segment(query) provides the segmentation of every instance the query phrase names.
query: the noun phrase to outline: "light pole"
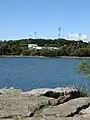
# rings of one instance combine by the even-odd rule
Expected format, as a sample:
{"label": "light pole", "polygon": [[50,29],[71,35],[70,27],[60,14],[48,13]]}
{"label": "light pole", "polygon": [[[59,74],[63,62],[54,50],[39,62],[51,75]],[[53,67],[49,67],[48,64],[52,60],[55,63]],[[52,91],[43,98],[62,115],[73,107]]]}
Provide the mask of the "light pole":
{"label": "light pole", "polygon": [[81,33],[79,33],[79,42],[81,39]]}
{"label": "light pole", "polygon": [[58,28],[58,36],[60,40],[61,33],[60,35],[61,29],[62,28]]}
{"label": "light pole", "polygon": [[36,39],[36,34],[38,33],[34,32],[35,37]]}
{"label": "light pole", "polygon": [[30,33],[30,37],[31,39],[31,35]]}

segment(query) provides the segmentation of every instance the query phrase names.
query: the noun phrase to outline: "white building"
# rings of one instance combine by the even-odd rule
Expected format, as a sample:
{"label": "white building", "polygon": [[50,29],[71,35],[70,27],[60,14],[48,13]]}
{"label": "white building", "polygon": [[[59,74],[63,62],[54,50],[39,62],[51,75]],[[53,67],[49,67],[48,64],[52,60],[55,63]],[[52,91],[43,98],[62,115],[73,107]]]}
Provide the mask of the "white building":
{"label": "white building", "polygon": [[33,49],[42,50],[40,49],[45,48],[51,50],[58,50],[60,48],[54,47],[41,47],[36,44],[29,44],[28,47],[31,51]]}
{"label": "white building", "polygon": [[28,47],[30,50],[34,49],[38,49],[39,50],[43,48],[41,47],[40,47],[36,44],[29,44]]}
{"label": "white building", "polygon": [[37,44],[30,44],[29,43],[28,48],[36,48],[37,46]]}

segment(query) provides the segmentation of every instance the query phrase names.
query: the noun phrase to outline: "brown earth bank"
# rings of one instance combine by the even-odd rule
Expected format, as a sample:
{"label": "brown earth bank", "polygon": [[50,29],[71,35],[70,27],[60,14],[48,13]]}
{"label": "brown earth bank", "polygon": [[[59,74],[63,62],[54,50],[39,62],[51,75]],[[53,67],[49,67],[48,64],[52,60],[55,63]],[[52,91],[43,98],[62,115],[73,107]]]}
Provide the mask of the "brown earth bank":
{"label": "brown earth bank", "polygon": [[44,88],[36,89],[24,92],[21,90],[12,88],[8,89],[6,88],[0,89],[0,120],[90,120],[90,97],[81,97],[81,93],[80,93],[79,89],[71,87],[66,87],[64,88],[54,88],[56,89]]}

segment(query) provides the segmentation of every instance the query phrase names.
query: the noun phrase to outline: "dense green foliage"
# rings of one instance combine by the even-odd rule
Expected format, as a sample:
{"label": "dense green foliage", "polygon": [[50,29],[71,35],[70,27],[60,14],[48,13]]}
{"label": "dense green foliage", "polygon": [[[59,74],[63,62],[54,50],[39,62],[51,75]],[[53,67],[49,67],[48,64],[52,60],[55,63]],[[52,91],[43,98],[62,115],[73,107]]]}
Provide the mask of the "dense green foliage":
{"label": "dense green foliage", "polygon": [[[22,55],[26,56],[24,55],[40,56],[54,57],[59,56],[80,56],[78,57],[90,56],[90,43],[86,43],[82,41],[71,41],[63,39],[48,40],[42,39],[22,39],[20,40],[16,40],[4,41],[0,41],[0,55]],[[42,50],[38,50],[34,49],[30,50],[29,51],[28,44],[37,44],[39,46],[45,47]],[[57,50],[53,50],[55,49],[51,50],[47,49],[47,47],[56,47],[59,49]]]}
{"label": "dense green foliage", "polygon": [[[81,61],[78,66],[78,71],[88,77],[90,77],[90,60],[86,61]],[[89,95],[90,97],[90,94],[88,94],[87,82],[87,78],[84,82],[84,89],[81,89],[82,93],[85,95]],[[89,80],[89,79],[88,78],[88,80]]]}
{"label": "dense green foliage", "polygon": [[78,70],[79,72],[84,74],[88,76],[90,76],[90,61],[82,61],[79,63]]}

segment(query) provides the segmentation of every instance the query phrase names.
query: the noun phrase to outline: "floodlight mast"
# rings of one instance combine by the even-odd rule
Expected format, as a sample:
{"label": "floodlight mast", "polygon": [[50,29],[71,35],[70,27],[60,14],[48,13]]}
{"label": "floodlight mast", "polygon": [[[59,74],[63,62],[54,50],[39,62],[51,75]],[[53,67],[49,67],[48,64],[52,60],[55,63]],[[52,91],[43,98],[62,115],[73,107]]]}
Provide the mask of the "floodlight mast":
{"label": "floodlight mast", "polygon": [[81,39],[81,33],[79,33],[79,42]]}
{"label": "floodlight mast", "polygon": [[35,30],[34,34],[36,39],[37,32]]}
{"label": "floodlight mast", "polygon": [[60,40],[61,34],[61,28],[58,28],[58,36]]}

